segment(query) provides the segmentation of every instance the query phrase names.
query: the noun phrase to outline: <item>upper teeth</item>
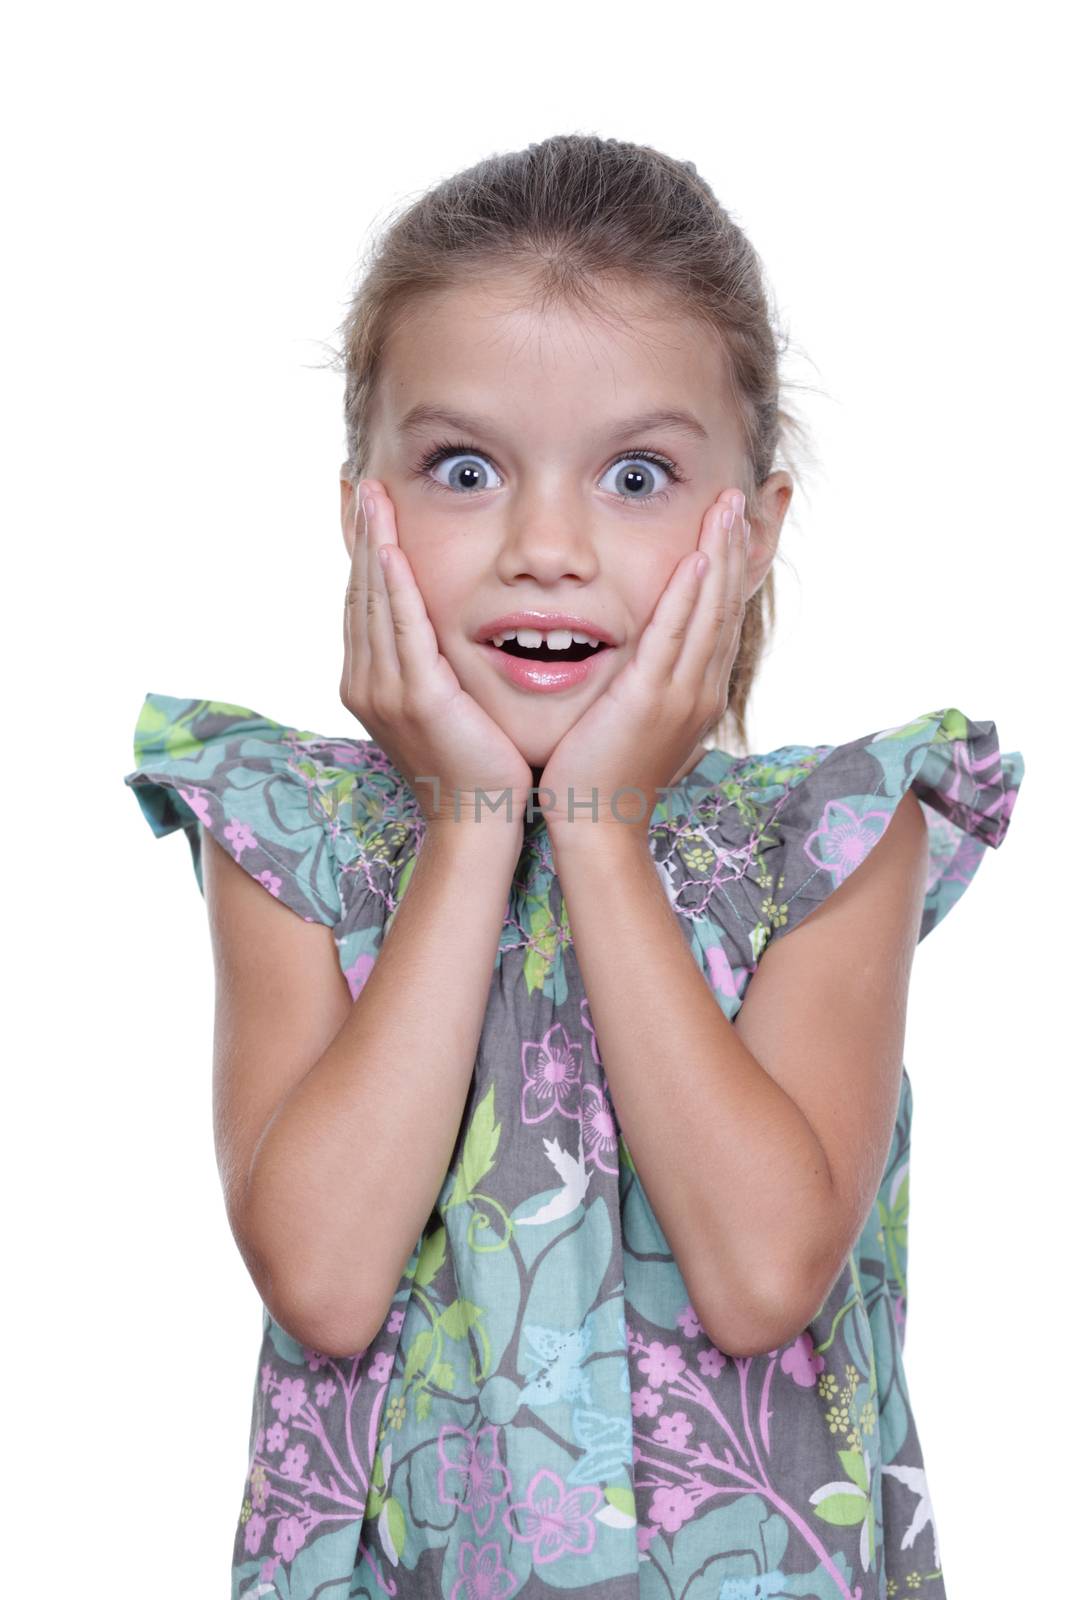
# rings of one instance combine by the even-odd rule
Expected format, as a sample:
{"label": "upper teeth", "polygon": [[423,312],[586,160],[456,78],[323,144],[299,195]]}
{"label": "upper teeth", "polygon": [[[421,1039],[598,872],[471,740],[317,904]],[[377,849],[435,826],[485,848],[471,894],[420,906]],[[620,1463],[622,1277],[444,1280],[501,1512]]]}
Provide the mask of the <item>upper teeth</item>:
{"label": "upper teeth", "polygon": [[505,640],[514,639],[523,647],[536,648],[539,644],[544,644],[553,649],[566,649],[573,643],[597,645],[600,641],[592,636],[580,631],[565,629],[556,629],[546,632],[531,629],[521,628],[508,630],[502,633],[492,636],[492,643],[497,646],[501,646]]}

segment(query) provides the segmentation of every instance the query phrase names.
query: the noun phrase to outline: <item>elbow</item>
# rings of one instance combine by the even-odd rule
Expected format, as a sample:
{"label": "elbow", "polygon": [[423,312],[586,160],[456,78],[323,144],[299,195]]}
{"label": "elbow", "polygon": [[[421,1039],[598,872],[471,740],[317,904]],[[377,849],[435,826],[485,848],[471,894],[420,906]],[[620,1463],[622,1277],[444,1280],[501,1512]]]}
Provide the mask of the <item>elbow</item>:
{"label": "elbow", "polygon": [[742,1311],[740,1300],[734,1298],[731,1310],[725,1312],[722,1305],[709,1309],[707,1316],[696,1306],[701,1323],[709,1337],[723,1354],[736,1359],[758,1357],[771,1354],[788,1346],[806,1330],[824,1303],[829,1290],[820,1276],[810,1276],[798,1287],[795,1281],[777,1285],[773,1292],[747,1300]]}
{"label": "elbow", "polygon": [[724,1324],[722,1317],[710,1319],[701,1316],[701,1321],[711,1340],[722,1353],[734,1359],[753,1358],[772,1354],[786,1347],[804,1331],[810,1321],[798,1313],[773,1319],[751,1320],[744,1324],[732,1323]]}
{"label": "elbow", "polygon": [[275,1323],[287,1334],[306,1349],[334,1359],[350,1359],[365,1352],[381,1332],[382,1320],[366,1315],[365,1308],[338,1304],[335,1298],[311,1294],[306,1286],[276,1284],[260,1289],[263,1302]]}
{"label": "elbow", "polygon": [[309,1307],[297,1305],[291,1311],[289,1302],[274,1307],[265,1298],[264,1303],[276,1324],[293,1339],[308,1350],[338,1360],[352,1359],[364,1353],[380,1330],[369,1331],[370,1325],[368,1321],[340,1317],[320,1306]]}
{"label": "elbow", "polygon": [[275,1324],[294,1341],[308,1349],[335,1359],[349,1359],[364,1352],[380,1333],[383,1319],[367,1313],[365,1307],[339,1303],[337,1295],[316,1292],[309,1283],[253,1245],[246,1231],[236,1227],[231,1223],[235,1240],[262,1301]]}

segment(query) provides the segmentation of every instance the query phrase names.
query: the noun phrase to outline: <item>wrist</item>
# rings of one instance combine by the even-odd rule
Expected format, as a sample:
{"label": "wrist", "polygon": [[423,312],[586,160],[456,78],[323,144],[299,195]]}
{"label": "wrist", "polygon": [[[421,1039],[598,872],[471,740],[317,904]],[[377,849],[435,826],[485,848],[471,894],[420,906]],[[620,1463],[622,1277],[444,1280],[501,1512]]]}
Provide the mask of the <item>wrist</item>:
{"label": "wrist", "polygon": [[425,821],[424,839],[436,851],[480,855],[489,852],[517,857],[521,852],[524,836],[522,810],[509,820],[505,812],[496,814],[483,810],[481,814],[463,812],[458,820],[450,811]]}
{"label": "wrist", "polygon": [[567,852],[576,853],[594,852],[604,854],[649,853],[649,827],[647,818],[626,822],[615,819],[581,817],[569,821],[559,816],[547,819],[547,830],[556,858]]}

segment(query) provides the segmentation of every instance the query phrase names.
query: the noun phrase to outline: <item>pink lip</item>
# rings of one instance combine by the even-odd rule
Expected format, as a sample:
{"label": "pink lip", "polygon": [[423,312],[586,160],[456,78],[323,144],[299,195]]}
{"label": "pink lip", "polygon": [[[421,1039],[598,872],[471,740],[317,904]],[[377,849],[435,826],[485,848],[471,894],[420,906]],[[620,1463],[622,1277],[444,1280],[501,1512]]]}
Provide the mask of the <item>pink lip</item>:
{"label": "pink lip", "polygon": [[597,669],[597,662],[613,653],[613,647],[603,647],[581,661],[555,663],[517,657],[490,643],[481,643],[478,647],[491,655],[496,666],[515,687],[538,693],[554,693],[580,685]]}
{"label": "pink lip", "polygon": [[559,628],[565,628],[585,633],[609,646],[615,646],[618,642],[606,629],[588,620],[569,614],[531,610],[523,610],[509,613],[481,626],[475,634],[476,642],[484,643],[490,641],[493,636],[511,629],[529,628],[547,632]]}

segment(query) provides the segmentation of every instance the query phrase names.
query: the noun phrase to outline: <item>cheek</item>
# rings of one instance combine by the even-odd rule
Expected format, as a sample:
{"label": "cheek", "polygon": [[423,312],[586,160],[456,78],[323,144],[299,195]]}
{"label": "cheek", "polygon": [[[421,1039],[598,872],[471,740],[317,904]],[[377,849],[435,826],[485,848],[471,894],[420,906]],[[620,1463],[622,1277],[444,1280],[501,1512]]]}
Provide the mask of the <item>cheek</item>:
{"label": "cheek", "polygon": [[676,550],[662,547],[647,550],[633,556],[617,579],[620,590],[625,596],[628,610],[639,626],[643,626],[650,620],[661,595],[669,582],[678,563],[692,546],[679,545]]}
{"label": "cheek", "polygon": [[436,630],[454,623],[463,613],[464,602],[469,602],[470,581],[461,564],[451,558],[438,542],[403,536],[399,542],[410,565],[428,615]]}

